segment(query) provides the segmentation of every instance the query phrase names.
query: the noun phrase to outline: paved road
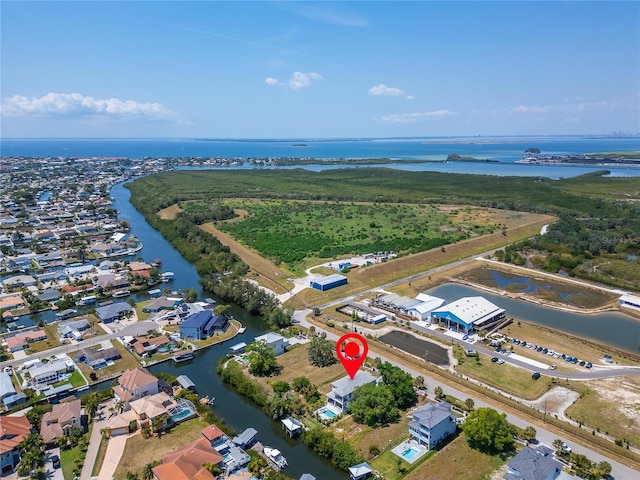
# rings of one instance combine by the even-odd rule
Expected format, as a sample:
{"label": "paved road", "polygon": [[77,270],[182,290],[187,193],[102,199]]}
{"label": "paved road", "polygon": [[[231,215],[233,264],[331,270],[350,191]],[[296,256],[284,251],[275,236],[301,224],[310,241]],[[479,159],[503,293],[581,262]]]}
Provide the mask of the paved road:
{"label": "paved road", "polygon": [[146,333],[150,330],[156,330],[159,326],[156,322],[144,321],[129,324],[116,332],[106,334],[82,341],[76,344],[68,344],[28,355],[24,358],[8,360],[0,363],[0,367],[9,366],[22,365],[27,361],[45,357],[49,357],[60,354],[68,354],[81,348],[85,348],[122,336],[132,336]]}
{"label": "paved road", "polygon": [[[373,358],[377,357],[401,368],[414,377],[423,376],[428,391],[433,392],[436,386],[441,386],[445,395],[451,395],[460,399],[472,398],[476,407],[490,407],[501,413],[506,413],[508,421],[512,424],[523,429],[531,425],[536,428],[538,440],[545,445],[552,446],[554,440],[560,438],[571,447],[574,452],[582,454],[595,462],[606,461],[612,465],[612,477],[616,480],[639,480],[638,472],[620,463],[613,460],[598,452],[574,443],[536,425],[533,425],[521,418],[503,411],[498,404],[490,404],[469,396],[468,394],[451,386],[439,384],[428,376],[428,372],[419,371],[408,367],[392,360],[379,353],[369,350],[369,357]],[[306,320],[306,316],[312,312],[312,310],[295,311],[293,318],[294,322],[308,328],[314,326],[315,330],[324,332],[330,340],[337,341],[339,337],[333,333],[311,324]],[[452,339],[447,336],[448,342]]]}

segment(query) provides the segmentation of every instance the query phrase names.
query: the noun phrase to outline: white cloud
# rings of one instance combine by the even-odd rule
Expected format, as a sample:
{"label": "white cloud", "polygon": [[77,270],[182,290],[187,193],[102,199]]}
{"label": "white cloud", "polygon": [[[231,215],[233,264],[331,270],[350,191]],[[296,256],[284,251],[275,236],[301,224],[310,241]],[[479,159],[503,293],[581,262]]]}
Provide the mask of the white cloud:
{"label": "white cloud", "polygon": [[277,79],[272,77],[265,78],[265,83],[272,86],[278,86],[290,88],[296,90],[296,89],[305,88],[310,86],[313,80],[322,80],[323,76],[317,73],[313,72],[303,73],[305,72],[294,72],[289,80],[285,82],[281,82]]}
{"label": "white cloud", "polygon": [[382,83],[372,87],[368,91],[369,95],[380,96],[399,96],[406,95],[406,92],[400,89],[392,87],[388,87]]}
{"label": "white cloud", "polygon": [[392,114],[381,117],[381,120],[395,123],[414,123],[426,120],[443,118],[450,116],[457,115],[457,113],[449,110],[437,110],[439,111],[423,112],[419,112],[400,114]]}
{"label": "white cloud", "polygon": [[2,114],[9,116],[101,116],[110,118],[131,116],[148,117],[159,119],[165,119],[174,115],[171,111],[166,109],[159,103],[141,103],[130,100],[121,100],[116,98],[104,99],[97,99],[77,93],[49,93],[41,97],[29,97],[18,95],[8,97],[2,105]]}
{"label": "white cloud", "polygon": [[512,111],[518,113],[544,113],[552,109],[552,107],[548,105],[544,106],[518,106],[513,108]]}

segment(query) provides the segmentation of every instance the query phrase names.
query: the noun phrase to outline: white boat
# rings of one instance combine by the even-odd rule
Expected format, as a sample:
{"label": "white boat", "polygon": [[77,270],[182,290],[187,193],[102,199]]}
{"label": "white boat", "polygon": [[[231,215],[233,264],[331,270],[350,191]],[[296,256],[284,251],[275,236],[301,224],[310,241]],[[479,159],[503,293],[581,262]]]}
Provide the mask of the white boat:
{"label": "white boat", "polygon": [[270,460],[279,468],[283,468],[288,465],[287,461],[278,449],[273,448],[265,446],[263,451],[266,457]]}
{"label": "white boat", "polygon": [[174,278],[174,273],[172,272],[165,272],[161,274],[161,278],[163,283],[167,283],[173,280]]}
{"label": "white boat", "polygon": [[239,328],[238,332],[239,334],[243,334],[246,330],[246,327],[242,327],[240,328]]}
{"label": "white boat", "polygon": [[128,290],[121,290],[113,293],[112,296],[115,298],[119,298],[129,296],[131,292]]}

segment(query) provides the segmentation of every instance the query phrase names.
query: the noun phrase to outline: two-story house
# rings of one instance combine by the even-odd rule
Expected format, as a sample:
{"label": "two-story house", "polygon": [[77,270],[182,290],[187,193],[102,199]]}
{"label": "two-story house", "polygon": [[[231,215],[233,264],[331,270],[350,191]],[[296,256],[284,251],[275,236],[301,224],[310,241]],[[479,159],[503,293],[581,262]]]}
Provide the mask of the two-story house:
{"label": "two-story house", "polygon": [[360,369],[353,378],[346,376],[331,384],[332,389],[327,395],[328,402],[327,403],[340,413],[346,412],[348,409],[348,404],[355,388],[367,384],[377,384],[378,378],[367,372]]}
{"label": "two-story house", "polygon": [[0,432],[0,477],[13,471],[20,461],[20,450],[19,445],[31,432],[32,427],[25,415],[19,416],[2,416]]}
{"label": "two-story house", "polygon": [[202,340],[207,338],[215,333],[221,333],[225,331],[228,325],[228,317],[215,315],[209,310],[204,310],[193,314],[186,318],[179,326],[180,334],[181,338],[186,339]]}
{"label": "two-story house", "polygon": [[256,342],[264,342],[267,347],[271,348],[274,352],[276,356],[283,354],[288,343],[280,334],[270,332],[268,333],[254,338]]}
{"label": "two-story house", "polygon": [[84,427],[83,423],[81,401],[77,399],[69,402],[54,404],[52,410],[46,413],[42,416],[40,433],[46,445],[53,445],[57,439],[65,435],[69,435],[71,429],[77,428],[83,431]]}
{"label": "two-story house", "polygon": [[140,367],[139,368],[128,370],[118,378],[118,385],[114,387],[114,401],[116,405],[122,402],[122,407],[124,411],[128,411],[130,407],[129,403],[134,400],[141,398],[148,395],[156,395],[159,391],[159,382],[157,378],[144,368]]}
{"label": "two-story house", "polygon": [[430,449],[434,448],[448,436],[456,431],[456,417],[451,412],[451,405],[445,401],[438,403],[429,403],[415,410],[412,416],[412,420],[409,424],[409,433],[416,441]]}

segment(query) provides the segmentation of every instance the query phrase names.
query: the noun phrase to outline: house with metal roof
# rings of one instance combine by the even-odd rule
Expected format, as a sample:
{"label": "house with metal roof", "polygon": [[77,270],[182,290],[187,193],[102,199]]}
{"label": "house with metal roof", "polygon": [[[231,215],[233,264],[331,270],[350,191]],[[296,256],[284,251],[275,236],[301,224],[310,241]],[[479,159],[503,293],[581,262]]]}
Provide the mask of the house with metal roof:
{"label": "house with metal roof", "polygon": [[80,332],[84,331],[90,328],[90,324],[86,318],[78,320],[61,323],[58,326],[58,331],[61,337],[68,338],[81,338]]}
{"label": "house with metal roof", "polygon": [[327,394],[328,404],[341,413],[348,410],[348,404],[356,387],[362,386],[368,384],[374,384],[378,382],[378,378],[367,372],[360,369],[352,379],[348,375],[336,381],[331,384],[332,390]]}
{"label": "house with metal roof", "polygon": [[249,447],[255,443],[257,432],[253,427],[249,427],[241,433],[233,438],[232,441],[237,447],[245,448]]}
{"label": "house with metal roof", "polygon": [[284,352],[286,347],[288,343],[282,335],[276,333],[270,332],[269,333],[255,337],[255,342],[264,342],[267,346],[273,350],[276,356],[280,355]]}
{"label": "house with metal roof", "polygon": [[373,471],[371,467],[366,461],[357,465],[348,468],[349,475],[351,480],[364,480],[373,477]]}
{"label": "house with metal roof", "polygon": [[440,308],[433,310],[430,315],[431,323],[437,323],[442,322],[446,324],[448,328],[457,332],[461,332],[470,333],[491,327],[495,325],[506,317],[505,310],[499,307],[483,297],[479,296],[473,297],[463,297]]}
{"label": "house with metal roof", "polygon": [[412,420],[409,424],[409,433],[414,440],[430,449],[434,448],[448,436],[456,432],[456,417],[451,412],[451,405],[446,402],[441,402],[437,403],[431,402],[413,411]]}
{"label": "house with metal roof", "polygon": [[225,316],[214,315],[211,310],[204,310],[191,315],[184,320],[179,327],[181,339],[191,339],[200,340],[205,339],[217,332],[224,332],[228,325],[228,318]]}
{"label": "house with metal roof", "polygon": [[553,458],[553,450],[543,445],[535,449],[527,446],[522,450],[507,464],[509,470],[503,475],[504,480],[554,480],[558,478],[562,471],[562,464]]}

